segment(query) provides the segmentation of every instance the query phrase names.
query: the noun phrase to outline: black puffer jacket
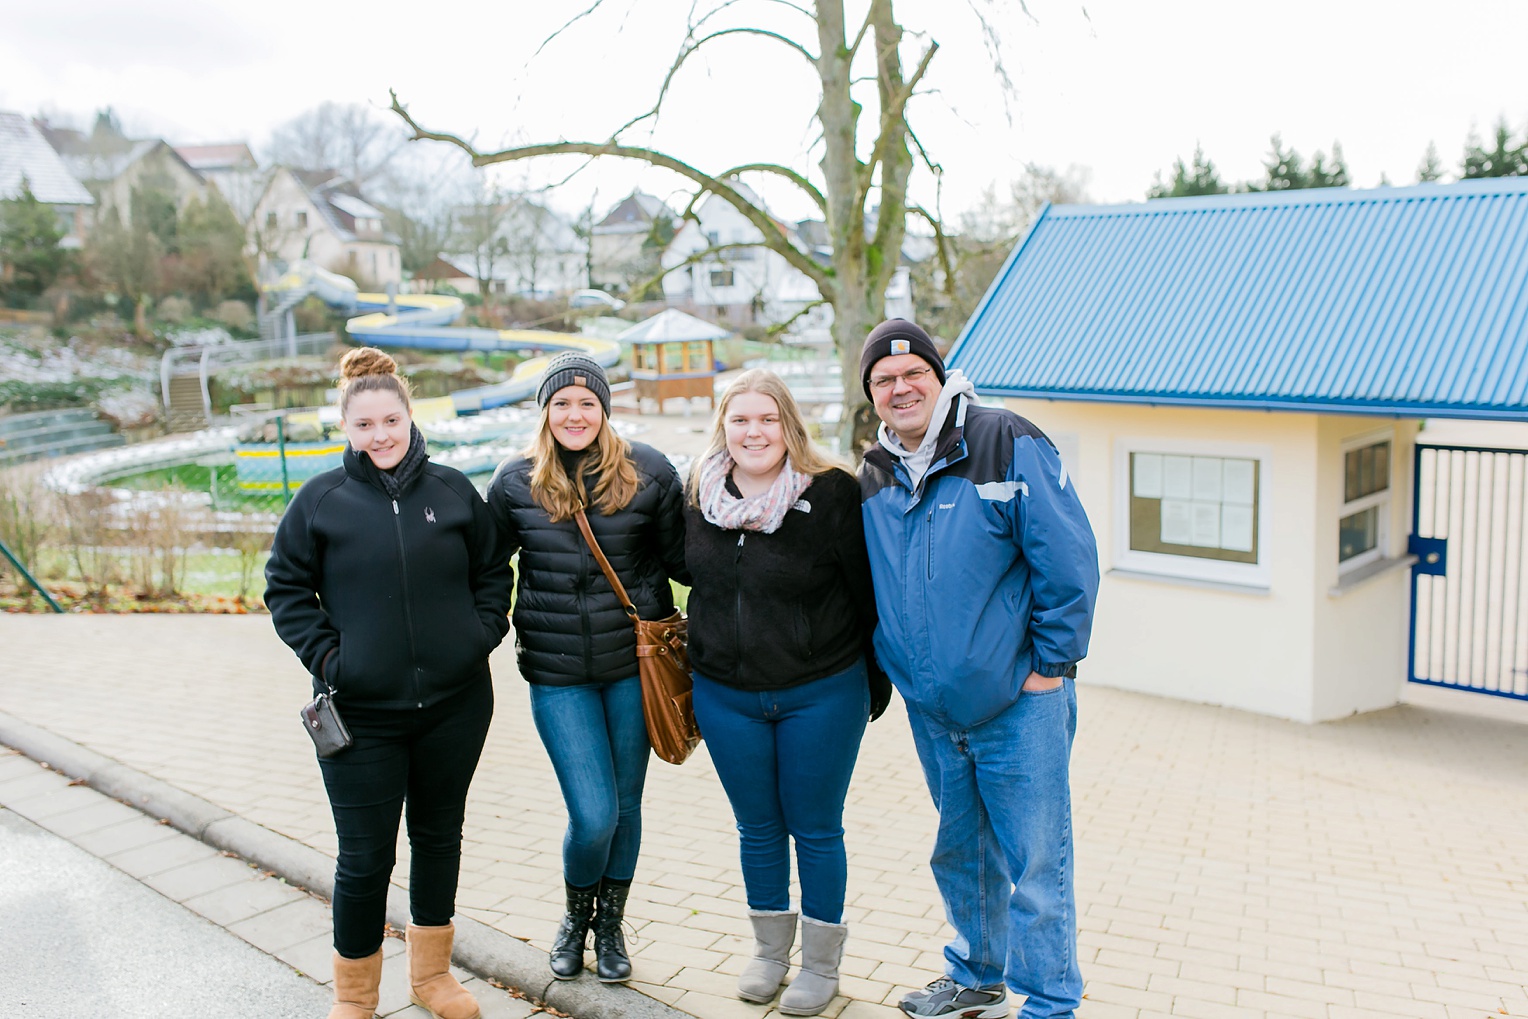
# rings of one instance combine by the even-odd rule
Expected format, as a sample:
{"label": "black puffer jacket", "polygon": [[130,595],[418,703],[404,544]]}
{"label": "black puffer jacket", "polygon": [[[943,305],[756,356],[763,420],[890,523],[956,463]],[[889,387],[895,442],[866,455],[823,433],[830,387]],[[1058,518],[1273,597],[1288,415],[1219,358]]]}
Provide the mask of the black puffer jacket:
{"label": "black puffer jacket", "polygon": [[876,664],[871,643],[876,624],[876,610],[862,523],[860,487],[855,477],[839,469],[817,476],[774,533],[722,529],[707,521],[699,508],[686,503],[686,554],[694,583],[689,604],[689,654],[695,671],[721,684],[743,690],[779,689],[799,685],[841,672],[864,654],[870,676],[873,712],[877,717],[889,701],[890,685]]}
{"label": "black puffer jacket", "polygon": [[[530,488],[531,460],[518,455],[502,463],[488,489],[488,507],[498,526],[506,556],[518,551],[520,575],[513,620],[521,675],[533,683],[561,686],[619,681],[637,674],[633,626],[572,519],[554,523],[532,497]],[[607,516],[594,509],[587,514],[591,528],[642,619],[660,619],[674,610],[669,578],[690,582],[684,559],[684,526],[681,484],[673,466],[662,453],[644,443],[632,443],[632,457],[640,487],[628,506]],[[593,492],[597,477],[585,474],[586,490]]]}
{"label": "black puffer jacket", "polygon": [[513,578],[486,505],[466,477],[452,468],[429,463],[395,502],[384,491],[376,467],[347,446],[342,466],[307,480],[280,521],[266,568],[266,601],[279,636],[293,649],[311,674],[323,669],[339,704],[394,709],[426,706],[487,675],[487,656],[504,639]]}

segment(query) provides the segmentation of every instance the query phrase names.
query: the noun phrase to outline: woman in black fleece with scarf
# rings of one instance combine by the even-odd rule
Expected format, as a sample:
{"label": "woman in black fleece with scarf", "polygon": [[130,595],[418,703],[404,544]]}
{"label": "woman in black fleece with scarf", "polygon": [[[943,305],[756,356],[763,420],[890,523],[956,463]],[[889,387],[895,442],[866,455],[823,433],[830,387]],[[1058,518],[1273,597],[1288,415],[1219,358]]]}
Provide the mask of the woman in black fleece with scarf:
{"label": "woman in black fleece with scarf", "polygon": [[424,439],[410,419],[410,391],[391,357],[374,348],[358,348],[342,358],[339,406],[347,442],[342,466],[306,481],[280,521],[266,570],[266,600],[277,632],[314,676],[335,689],[334,702],[353,735],[353,746],[319,763],[335,819],[339,848],[334,893],[335,1002],[329,1019],[371,1019],[378,1003],[386,900],[400,817],[405,808],[411,853],[409,889],[412,919],[407,936],[410,999],[439,1019],[473,1019],[480,1014],[476,1001],[449,973],[466,794],[485,741],[494,701],[487,657],[507,634],[512,577],[485,503],[461,472],[428,462]]}
{"label": "woman in black fleece with scarf", "polygon": [[794,840],[801,892],[802,967],[778,1002],[783,1015],[817,1015],[835,996],[846,931],[843,917],[847,868],[842,825],[843,805],[867,718],[877,717],[889,702],[890,684],[876,667],[870,645],[875,625],[874,601],[862,525],[859,484],[845,466],[812,445],[792,395],[778,376],[758,368],[736,378],[722,397],[707,455],[693,466],[686,510],[686,560],[694,582],[689,602],[689,654],[694,670],[694,711],[738,823],[741,861],[756,952],[737,984],[740,998],[759,1003],[771,1002],[786,974],[798,921],[789,899],[789,847]]}

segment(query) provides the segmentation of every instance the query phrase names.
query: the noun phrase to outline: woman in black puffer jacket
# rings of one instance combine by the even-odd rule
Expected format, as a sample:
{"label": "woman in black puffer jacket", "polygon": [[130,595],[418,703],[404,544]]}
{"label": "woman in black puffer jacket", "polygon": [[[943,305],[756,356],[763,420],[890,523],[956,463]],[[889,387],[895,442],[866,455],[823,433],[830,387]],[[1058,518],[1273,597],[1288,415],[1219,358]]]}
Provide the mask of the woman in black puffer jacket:
{"label": "woman in black puffer jacket", "polygon": [[569,815],[564,854],[566,910],[549,959],[555,977],[569,980],[581,973],[588,930],[594,929],[598,978],[606,982],[625,981],[631,974],[621,924],[640,846],[641,800],[649,752],[637,666],[633,626],[572,518],[585,507],[590,527],[641,617],[657,620],[674,611],[670,577],[686,583],[682,486],[671,463],[646,444],[625,442],[611,427],[609,385],[602,368],[587,356],[569,352],[551,360],[536,397],[544,412],[531,449],[502,463],[488,489],[488,504],[508,553],[519,552],[519,585],[513,617],[519,667],[529,684],[533,720],[553,764]]}
{"label": "woman in black puffer jacket", "polygon": [[424,438],[411,422],[409,390],[391,357],[373,348],[358,348],[341,359],[340,410],[347,441],[342,466],[304,482],[279,524],[266,568],[266,603],[277,631],[320,685],[328,685],[354,739],[350,748],[319,762],[339,838],[333,903],[335,1003],[329,1019],[370,1019],[379,1001],[385,909],[401,813],[405,806],[411,853],[409,893],[413,923],[408,926],[410,997],[440,1019],[469,1019],[480,1014],[475,1000],[449,973],[466,794],[486,738],[494,701],[487,656],[506,636],[512,576],[484,501],[461,472],[428,462]]}

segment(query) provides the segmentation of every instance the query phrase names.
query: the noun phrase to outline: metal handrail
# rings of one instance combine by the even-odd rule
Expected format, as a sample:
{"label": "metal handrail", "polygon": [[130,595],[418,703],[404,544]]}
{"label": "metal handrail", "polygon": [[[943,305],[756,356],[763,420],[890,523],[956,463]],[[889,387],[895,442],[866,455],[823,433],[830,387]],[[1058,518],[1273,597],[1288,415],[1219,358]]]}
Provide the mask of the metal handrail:
{"label": "metal handrail", "polygon": [[303,334],[271,340],[245,341],[171,348],[162,356],[160,374],[162,401],[167,411],[170,405],[170,383],[180,363],[195,359],[205,418],[210,423],[213,417],[210,396],[210,376],[215,368],[236,364],[322,353],[337,340],[334,332]]}

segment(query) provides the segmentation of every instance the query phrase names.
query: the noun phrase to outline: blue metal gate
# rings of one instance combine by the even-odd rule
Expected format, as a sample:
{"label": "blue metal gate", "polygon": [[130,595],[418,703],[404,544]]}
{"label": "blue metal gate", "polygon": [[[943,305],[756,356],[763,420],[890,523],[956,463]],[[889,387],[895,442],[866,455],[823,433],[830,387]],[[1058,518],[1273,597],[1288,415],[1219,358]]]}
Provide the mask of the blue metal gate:
{"label": "blue metal gate", "polygon": [[1414,460],[1413,530],[1408,549],[1419,558],[1412,573],[1409,679],[1413,682],[1528,700],[1528,451],[1479,447],[1417,445]]}

